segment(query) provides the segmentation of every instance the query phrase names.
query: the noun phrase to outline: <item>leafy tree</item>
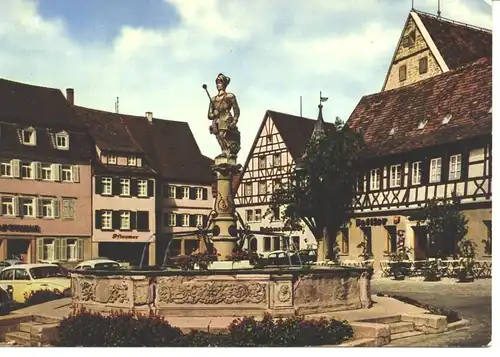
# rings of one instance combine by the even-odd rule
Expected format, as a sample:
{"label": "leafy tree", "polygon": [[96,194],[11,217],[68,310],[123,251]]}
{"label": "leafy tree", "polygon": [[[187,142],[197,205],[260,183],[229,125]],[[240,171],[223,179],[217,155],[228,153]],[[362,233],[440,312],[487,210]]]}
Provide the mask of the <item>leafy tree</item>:
{"label": "leafy tree", "polygon": [[[337,260],[336,235],[340,228],[350,220],[358,172],[357,168],[364,145],[362,135],[352,129],[337,118],[333,128],[325,130],[317,135],[313,136],[295,170],[287,182],[273,192],[269,212],[275,212],[283,208],[281,218],[287,226],[291,227],[304,224],[311,230],[318,244],[318,261],[324,260],[325,255],[333,260]],[[328,238],[325,243],[324,237]]]}
{"label": "leafy tree", "polygon": [[459,202],[454,192],[451,199],[436,199],[428,200],[423,210],[423,217],[418,224],[420,225],[425,223],[426,230],[428,235],[429,243],[429,256],[437,258],[444,258],[448,256],[456,256],[459,252],[459,243],[464,239],[468,232],[468,220],[462,213],[459,208]]}

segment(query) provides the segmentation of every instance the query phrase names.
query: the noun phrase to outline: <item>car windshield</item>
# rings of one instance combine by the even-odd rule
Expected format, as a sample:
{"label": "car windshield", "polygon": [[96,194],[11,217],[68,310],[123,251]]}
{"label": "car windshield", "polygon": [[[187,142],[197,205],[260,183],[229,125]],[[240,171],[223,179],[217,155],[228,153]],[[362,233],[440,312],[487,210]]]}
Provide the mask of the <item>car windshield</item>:
{"label": "car windshield", "polygon": [[113,262],[108,262],[104,263],[99,263],[95,264],[94,268],[96,269],[117,268],[121,266],[117,263]]}
{"label": "car windshield", "polygon": [[55,277],[64,277],[64,275],[60,267],[54,266],[47,266],[43,267],[38,267],[30,269],[30,273],[34,280],[35,279],[39,279]]}

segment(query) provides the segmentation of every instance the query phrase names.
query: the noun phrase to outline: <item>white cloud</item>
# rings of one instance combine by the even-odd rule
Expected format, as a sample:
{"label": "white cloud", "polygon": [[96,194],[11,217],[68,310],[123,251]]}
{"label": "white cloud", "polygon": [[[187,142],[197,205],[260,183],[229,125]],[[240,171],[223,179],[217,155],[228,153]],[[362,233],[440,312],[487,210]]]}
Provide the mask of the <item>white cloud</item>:
{"label": "white cloud", "polygon": [[[40,16],[35,0],[0,0],[0,49],[0,77],[57,88],[74,87],[76,104],[106,110],[114,110],[115,97],[120,96],[120,112],[142,115],[147,111],[153,111],[155,116],[168,119],[188,121],[202,151],[213,158],[219,150],[214,138],[209,135],[206,116],[208,101],[201,85],[207,82],[211,94],[215,92],[214,80],[219,71],[233,77],[229,90],[237,94],[242,111],[240,122],[243,148],[239,160],[244,161],[266,109],[270,109],[299,114],[299,96],[303,95],[304,116],[316,117],[319,91],[330,97],[324,108],[325,119],[332,122],[337,114],[346,119],[362,95],[379,90],[403,24],[409,10],[398,1],[398,9],[392,0],[325,1],[321,0],[164,0],[176,8],[180,18],[180,24],[174,28],[153,30],[139,27],[124,26],[110,45],[97,40],[80,43],[71,37],[62,19],[47,19]],[[470,0],[442,0],[443,16],[491,28],[491,16],[471,8]],[[421,0],[423,10],[434,12],[435,0]]]}

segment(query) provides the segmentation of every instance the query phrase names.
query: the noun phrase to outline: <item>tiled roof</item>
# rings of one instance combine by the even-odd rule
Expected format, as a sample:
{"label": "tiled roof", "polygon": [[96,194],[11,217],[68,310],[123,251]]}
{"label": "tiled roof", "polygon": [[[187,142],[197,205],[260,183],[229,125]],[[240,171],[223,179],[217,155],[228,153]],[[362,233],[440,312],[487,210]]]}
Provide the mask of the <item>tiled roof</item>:
{"label": "tiled roof", "polygon": [[211,168],[213,160],[207,157],[202,154],[192,133],[188,123],[176,121],[159,119],[153,118],[151,125],[145,117],[120,114],[123,120],[135,140],[136,144],[140,146],[154,167],[163,178],[175,182],[190,182],[209,185],[215,180]]}
{"label": "tiled roof", "polygon": [[492,58],[492,35],[491,31],[474,27],[464,24],[441,18],[437,18],[436,16],[418,11],[416,11],[422,22],[426,28],[449,69],[455,69],[466,64],[474,62],[481,58],[485,57]]}
{"label": "tiled roof", "polygon": [[134,141],[124,125],[122,124],[120,115],[115,113],[75,106],[74,107],[75,111],[80,119],[86,126],[93,139],[100,150],[111,151],[126,153],[143,154],[143,151]]}
{"label": "tiled roof", "polygon": [[[427,147],[490,134],[492,129],[492,116],[489,112],[492,105],[492,64],[490,59],[483,58],[474,63],[407,86],[363,97],[358,104],[346,124],[363,132],[368,157],[396,154]],[[448,115],[452,116],[448,124],[442,124],[443,118]],[[423,129],[418,129],[419,123],[427,121]],[[395,133],[390,135],[391,128],[396,128]]]}
{"label": "tiled roof", "polygon": [[[300,158],[304,152],[306,147],[310,140],[314,128],[318,120],[277,112],[268,109],[267,113],[272,119],[279,133],[293,158],[296,160]],[[327,130],[335,126],[331,123],[325,122],[324,125]]]}
{"label": "tiled roof", "polygon": [[36,127],[45,127],[59,130],[72,128],[78,130],[84,129],[83,125],[78,119],[60,90],[56,89],[25,84],[4,79],[0,79],[0,121],[14,123]]}

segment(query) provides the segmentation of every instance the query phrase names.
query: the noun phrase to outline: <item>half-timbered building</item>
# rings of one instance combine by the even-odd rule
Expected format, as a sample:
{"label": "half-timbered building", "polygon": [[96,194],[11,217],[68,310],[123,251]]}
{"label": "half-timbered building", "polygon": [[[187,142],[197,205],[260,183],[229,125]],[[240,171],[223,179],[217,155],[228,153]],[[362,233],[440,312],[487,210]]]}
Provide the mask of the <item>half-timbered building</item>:
{"label": "half-timbered building", "polygon": [[492,107],[492,64],[490,58],[483,58],[475,62],[402,87],[365,96],[360,101],[348,120],[347,125],[363,132],[366,145],[365,170],[361,172],[354,204],[354,217],[350,225],[345,227],[337,237],[344,259],[359,259],[360,251],[358,244],[365,240],[369,252],[376,261],[384,260],[384,251],[395,251],[398,239],[404,239],[407,246],[413,248],[413,258],[417,260],[426,259],[429,245],[425,231],[417,224],[420,218],[418,214],[428,198],[450,198],[453,192],[457,194],[463,212],[468,219],[468,237],[478,244],[477,255],[482,256],[491,254],[491,243]]}
{"label": "half-timbered building", "polygon": [[280,219],[279,212],[269,212],[270,202],[273,191],[287,182],[290,178],[297,162],[301,157],[314,132],[334,124],[324,122],[320,106],[319,116],[317,120],[292,115],[269,110],[265,114],[240,176],[235,199],[237,211],[253,231],[261,231],[248,243],[247,249],[261,253],[284,249],[287,242],[277,236],[266,235],[266,233],[279,232],[288,235],[288,244],[293,244],[298,249],[306,248],[307,245],[316,246],[316,241],[312,233],[307,227],[293,227],[294,230],[288,230]]}

